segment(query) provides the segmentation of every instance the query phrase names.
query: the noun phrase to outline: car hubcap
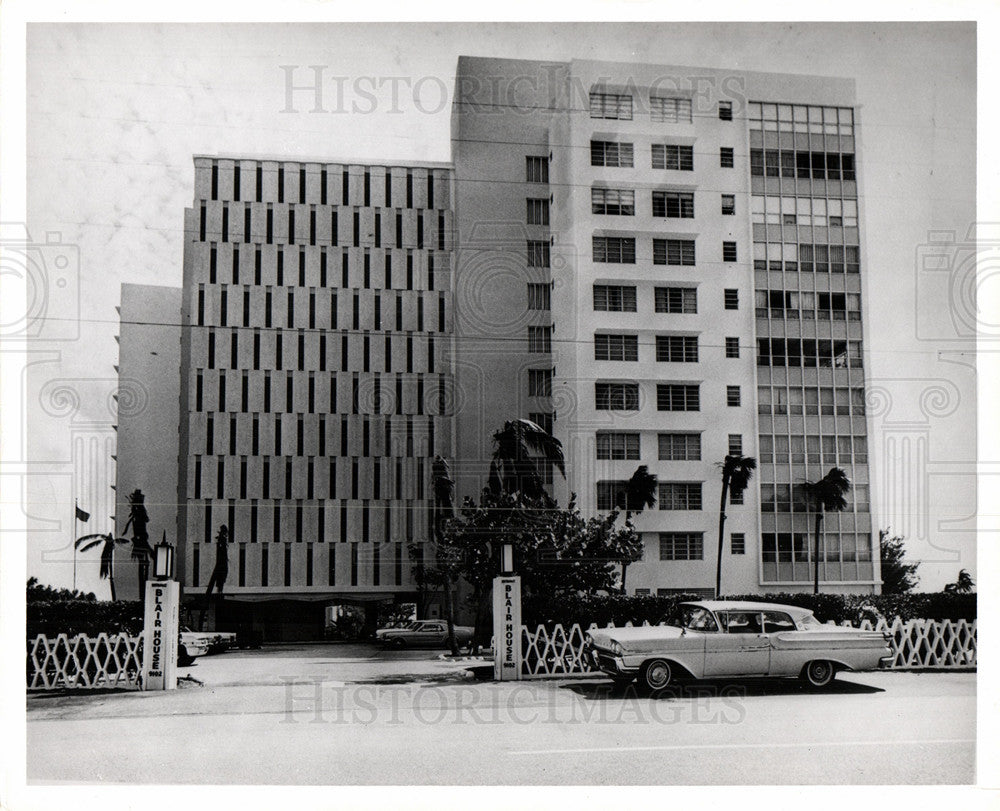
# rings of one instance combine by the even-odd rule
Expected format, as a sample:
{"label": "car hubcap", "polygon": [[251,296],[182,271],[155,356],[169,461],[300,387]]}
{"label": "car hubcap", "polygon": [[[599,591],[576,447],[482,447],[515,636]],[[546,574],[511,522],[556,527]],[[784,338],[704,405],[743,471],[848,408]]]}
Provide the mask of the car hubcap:
{"label": "car hubcap", "polygon": [[825,681],[829,676],[829,666],[825,663],[816,663],[812,665],[811,674],[814,681],[821,682]]}
{"label": "car hubcap", "polygon": [[651,687],[660,687],[664,686],[668,683],[670,676],[670,672],[669,667],[664,664],[658,663],[651,666],[647,672],[647,680]]}

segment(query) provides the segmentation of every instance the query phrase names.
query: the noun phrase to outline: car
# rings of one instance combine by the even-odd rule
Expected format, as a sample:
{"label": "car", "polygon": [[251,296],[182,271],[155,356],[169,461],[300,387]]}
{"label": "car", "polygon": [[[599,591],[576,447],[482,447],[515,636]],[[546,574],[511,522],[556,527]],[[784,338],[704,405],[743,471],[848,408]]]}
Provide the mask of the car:
{"label": "car", "polygon": [[179,633],[179,637],[177,663],[180,666],[189,666],[193,663],[194,659],[207,653],[209,648],[207,640],[203,639],[204,635],[199,634],[182,629]]}
{"label": "car", "polygon": [[[376,640],[385,644],[397,647],[448,647],[447,623],[442,620],[418,620],[401,627],[392,627],[376,630]],[[471,627],[455,625],[454,630],[456,642],[460,648],[470,645],[475,630]]]}
{"label": "car", "polygon": [[186,626],[182,626],[181,629],[182,634],[187,634],[191,640],[199,640],[205,645],[208,654],[223,652],[234,646],[236,641],[236,634],[232,632],[208,631],[194,631]]}
{"label": "car", "polygon": [[799,677],[816,689],[829,685],[839,670],[863,671],[889,667],[893,659],[889,634],[823,624],[808,609],[780,604],[715,600],[680,603],[678,625],[594,629],[585,636],[585,648],[593,666],[622,684],[636,680],[650,690],[661,690],[678,678]]}

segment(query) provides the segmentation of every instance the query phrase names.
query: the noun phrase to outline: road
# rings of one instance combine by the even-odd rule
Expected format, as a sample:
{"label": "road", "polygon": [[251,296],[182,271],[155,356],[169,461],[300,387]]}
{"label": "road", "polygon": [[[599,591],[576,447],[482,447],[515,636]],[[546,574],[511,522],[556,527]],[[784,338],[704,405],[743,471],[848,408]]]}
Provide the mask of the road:
{"label": "road", "polygon": [[654,698],[592,678],[496,684],[472,679],[462,664],[442,662],[434,652],[386,652],[367,646],[328,645],[230,653],[199,659],[194,667],[181,670],[203,681],[168,693],[31,694],[27,706],[27,775],[29,783],[354,784],[811,784],[974,783],[976,674],[966,672],[841,674],[830,689],[813,693],[794,681],[709,682],[680,687]]}

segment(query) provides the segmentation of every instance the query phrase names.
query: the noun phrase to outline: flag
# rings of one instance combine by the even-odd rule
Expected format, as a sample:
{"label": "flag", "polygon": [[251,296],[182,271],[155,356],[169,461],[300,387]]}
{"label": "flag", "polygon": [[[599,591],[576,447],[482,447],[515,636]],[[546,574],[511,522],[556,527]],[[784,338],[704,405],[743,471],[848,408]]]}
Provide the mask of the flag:
{"label": "flag", "polygon": [[84,522],[88,521],[90,517],[90,514],[82,510],[77,506],[75,510],[75,515],[77,520]]}

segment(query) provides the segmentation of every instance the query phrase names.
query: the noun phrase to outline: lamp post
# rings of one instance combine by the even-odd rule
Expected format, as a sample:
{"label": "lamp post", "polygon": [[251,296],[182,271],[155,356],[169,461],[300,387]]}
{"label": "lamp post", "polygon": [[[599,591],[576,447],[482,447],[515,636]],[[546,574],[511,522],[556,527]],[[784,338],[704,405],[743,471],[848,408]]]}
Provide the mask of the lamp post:
{"label": "lamp post", "polygon": [[164,531],[162,540],[154,546],[154,578],[146,582],[144,622],[142,684],[144,690],[167,690],[176,688],[179,633],[179,584],[172,579],[175,547],[167,542]]}

